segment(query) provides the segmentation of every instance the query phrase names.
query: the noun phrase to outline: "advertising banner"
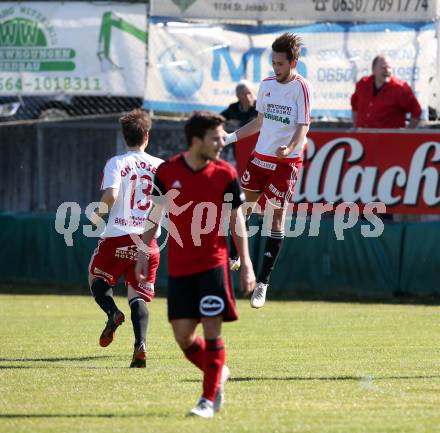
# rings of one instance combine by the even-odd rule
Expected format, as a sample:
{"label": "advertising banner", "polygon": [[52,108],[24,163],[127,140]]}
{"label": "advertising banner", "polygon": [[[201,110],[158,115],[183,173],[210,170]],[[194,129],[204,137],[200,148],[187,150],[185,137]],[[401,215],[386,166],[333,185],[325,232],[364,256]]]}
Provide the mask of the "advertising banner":
{"label": "advertising banner", "polygon": [[438,0],[239,0],[151,0],[151,14],[155,16],[164,16],[188,19],[237,20],[291,20],[328,21],[353,21],[428,21],[436,18],[438,9]]}
{"label": "advertising banner", "polygon": [[[352,202],[363,204],[374,202],[384,202],[388,213],[417,214],[429,214],[440,213],[440,133],[383,130],[366,132],[344,131],[311,131],[308,135],[309,139],[304,168],[299,178],[293,199],[295,203],[304,202],[314,203],[319,202],[329,203]],[[253,140],[247,140],[236,144],[237,169],[240,175],[244,172],[246,164],[256,142],[256,135]]]}
{"label": "advertising banner", "polygon": [[297,71],[312,83],[312,116],[351,118],[350,98],[357,81],[363,76],[371,74],[371,62],[377,54],[385,54],[390,58],[394,75],[408,82],[412,87],[425,112],[435,92],[436,72],[436,46],[434,24],[401,23],[361,24],[316,24],[304,26],[226,26],[153,20],[149,32],[149,64],[145,94],[145,107],[153,110],[170,111],[190,111],[194,109],[208,109],[220,111],[236,100],[235,87],[240,80],[249,80],[256,90],[261,80],[273,74],[271,54],[271,46],[274,39],[285,31],[297,33],[303,37],[304,45]]}
{"label": "advertising banner", "polygon": [[142,97],[144,92],[147,31],[146,6],[142,4],[63,2],[0,2],[0,93],[4,95],[68,94],[132,96]]}

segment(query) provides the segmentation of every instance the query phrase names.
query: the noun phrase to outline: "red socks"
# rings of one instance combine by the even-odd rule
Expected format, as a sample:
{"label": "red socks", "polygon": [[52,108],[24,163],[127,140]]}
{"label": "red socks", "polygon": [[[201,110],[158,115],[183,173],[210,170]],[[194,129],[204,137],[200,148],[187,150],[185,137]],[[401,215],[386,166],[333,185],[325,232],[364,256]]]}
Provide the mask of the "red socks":
{"label": "red socks", "polygon": [[223,339],[221,338],[210,340],[206,340],[205,364],[203,382],[203,397],[209,400],[214,401],[220,380],[223,367],[225,363],[225,351]]}
{"label": "red socks", "polygon": [[187,359],[204,372],[203,381],[203,397],[209,400],[214,401],[220,379],[223,366],[225,363],[225,352],[223,339],[221,338],[210,340],[205,340],[198,336],[197,336],[193,344],[183,352]]}
{"label": "red socks", "polygon": [[198,336],[197,336],[193,344],[189,347],[183,351],[187,359],[191,362],[202,371],[204,370],[204,364],[206,349],[206,345],[205,340]]}

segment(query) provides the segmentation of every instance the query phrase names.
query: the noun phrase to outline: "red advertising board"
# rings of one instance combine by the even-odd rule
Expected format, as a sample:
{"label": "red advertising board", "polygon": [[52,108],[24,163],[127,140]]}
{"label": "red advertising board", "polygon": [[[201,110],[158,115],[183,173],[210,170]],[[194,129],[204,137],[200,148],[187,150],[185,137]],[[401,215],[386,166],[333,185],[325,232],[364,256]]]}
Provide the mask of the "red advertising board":
{"label": "red advertising board", "polygon": [[[363,131],[323,130],[310,132],[304,167],[297,184],[293,202],[322,202],[329,203],[352,202],[363,204],[374,202],[384,202],[388,213],[416,213],[421,214],[440,213],[440,133],[429,131]],[[240,176],[244,170],[249,156],[256,142],[256,136],[236,143],[237,168]]]}

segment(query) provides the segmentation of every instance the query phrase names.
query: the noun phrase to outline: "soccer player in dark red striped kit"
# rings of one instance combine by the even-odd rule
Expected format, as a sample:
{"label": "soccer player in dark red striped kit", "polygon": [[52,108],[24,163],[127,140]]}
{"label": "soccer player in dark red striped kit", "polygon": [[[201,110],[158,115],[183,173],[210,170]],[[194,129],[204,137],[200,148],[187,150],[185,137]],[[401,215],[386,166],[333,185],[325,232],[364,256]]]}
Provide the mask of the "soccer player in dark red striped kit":
{"label": "soccer player in dark red striped kit", "polygon": [[[221,332],[222,322],[238,320],[230,281],[225,221],[229,222],[229,226],[241,260],[240,284],[243,292],[248,295],[255,288],[255,276],[249,254],[244,217],[241,206],[243,200],[236,172],[228,163],[219,158],[224,145],[224,117],[208,112],[194,112],[185,125],[185,134],[189,150],[172,158],[161,165],[156,173],[153,197],[154,206],[150,214],[143,240],[146,245],[150,245],[166,207],[169,216],[168,265],[169,276],[168,291],[168,318],[171,323],[175,338],[188,360],[203,371],[203,394],[189,414],[210,418],[222,407],[224,386],[230,371],[225,364],[225,350]],[[148,262],[140,252],[136,269],[138,279],[143,282],[148,272]],[[200,321],[203,327],[204,339],[196,334],[196,327]]]}

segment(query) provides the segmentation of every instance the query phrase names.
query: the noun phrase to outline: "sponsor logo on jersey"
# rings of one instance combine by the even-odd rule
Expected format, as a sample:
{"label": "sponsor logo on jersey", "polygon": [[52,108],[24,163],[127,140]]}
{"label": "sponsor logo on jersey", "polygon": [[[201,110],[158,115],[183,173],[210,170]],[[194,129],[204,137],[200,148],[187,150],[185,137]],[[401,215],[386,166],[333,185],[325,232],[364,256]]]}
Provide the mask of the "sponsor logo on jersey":
{"label": "sponsor logo on jersey", "polygon": [[284,117],[277,115],[272,114],[267,112],[265,112],[264,115],[264,117],[270,120],[271,120],[283,123],[283,124],[290,125],[290,121],[289,117]]}
{"label": "sponsor logo on jersey", "polygon": [[268,188],[275,196],[279,198],[283,198],[285,195],[285,193],[284,192],[280,192],[273,184],[270,184]]}
{"label": "sponsor logo on jersey", "polygon": [[264,96],[269,97],[270,97],[271,94],[269,90]]}
{"label": "sponsor logo on jersey", "polygon": [[118,258],[123,259],[136,260],[137,258],[137,251],[138,251],[136,246],[126,246],[124,247],[120,247],[115,250],[115,257]]}
{"label": "sponsor logo on jersey", "polygon": [[179,180],[175,180],[172,185],[172,188],[174,188],[178,189],[182,187],[182,186]]}
{"label": "sponsor logo on jersey", "polygon": [[292,108],[291,106],[287,106],[275,104],[267,104],[266,110],[268,113],[280,115],[286,115],[290,116],[292,113]]}
{"label": "sponsor logo on jersey", "polygon": [[277,164],[275,163],[270,162],[261,160],[260,159],[255,157],[251,162],[255,165],[259,166],[259,167],[274,171],[275,169],[276,171]]}
{"label": "sponsor logo on jersey", "polygon": [[245,170],[245,171],[241,177],[241,182],[243,185],[247,185],[251,179],[251,175],[248,170]]}
{"label": "sponsor logo on jersey", "polygon": [[130,219],[127,221],[125,218],[115,217],[114,224],[116,225],[134,227],[142,227],[145,223],[146,220],[147,222],[147,218],[142,217],[130,216]]}
{"label": "sponsor logo on jersey", "polygon": [[93,274],[97,275],[101,275],[105,277],[110,281],[113,279],[112,275],[109,274],[96,267],[94,267],[93,272]]}
{"label": "sponsor logo on jersey", "polygon": [[200,313],[204,316],[216,316],[223,312],[225,305],[223,299],[217,296],[209,295],[202,298],[200,302]]}
{"label": "sponsor logo on jersey", "polygon": [[154,294],[154,284],[150,282],[138,282],[138,287],[147,292],[150,294]]}
{"label": "sponsor logo on jersey", "polygon": [[269,257],[267,258],[272,258],[273,256],[272,255],[269,251],[265,253],[264,252],[264,256]]}

